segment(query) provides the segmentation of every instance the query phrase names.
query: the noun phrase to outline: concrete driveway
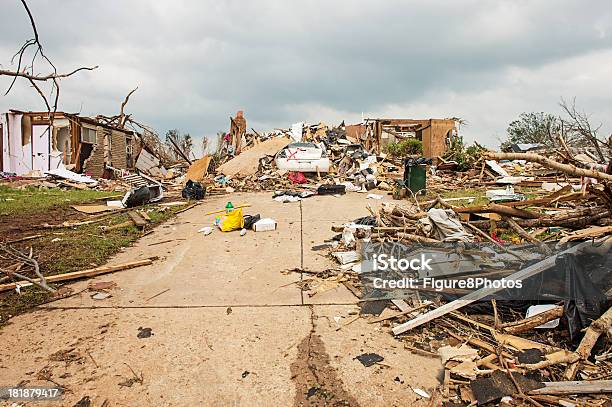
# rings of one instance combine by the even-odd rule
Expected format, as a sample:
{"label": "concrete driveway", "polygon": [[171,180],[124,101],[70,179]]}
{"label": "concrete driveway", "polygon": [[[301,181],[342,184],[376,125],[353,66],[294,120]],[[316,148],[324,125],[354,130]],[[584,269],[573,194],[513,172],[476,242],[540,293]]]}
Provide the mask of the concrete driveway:
{"label": "concrete driveway", "polygon": [[[367,214],[365,204],[376,206],[381,202],[366,199],[365,194],[351,194],[338,198],[331,196],[311,197],[298,204],[273,202],[269,193],[246,193],[211,198],[160,227],[114,258],[109,264],[124,262],[155,255],[162,257],[152,265],[98,277],[94,281],[115,281],[118,286],[112,297],[101,301],[91,299],[88,292],[48,304],[40,310],[14,318],[0,333],[0,385],[47,386],[57,383],[68,389],[64,399],[55,405],[72,405],[89,395],[93,406],[101,406],[107,400],[109,406],[181,406],[190,405],[225,406],[260,406],[339,405],[388,406],[427,405],[411,389],[415,386],[430,392],[438,383],[441,366],[438,360],[412,355],[379,324],[368,324],[362,319],[337,329],[359,311],[354,297],[344,286],[309,298],[293,283],[301,278],[299,273],[281,273],[300,266],[302,250],[305,270],[322,270],[332,265],[322,253],[310,248],[333,235],[329,227]],[[209,211],[223,208],[229,198],[235,204],[252,203],[245,212],[275,218],[278,223],[277,231],[246,234],[214,232],[208,237],[196,231],[211,224],[213,217],[203,215]],[[385,357],[384,364],[365,368],[354,357],[365,352],[375,352]],[[77,292],[87,287],[89,280],[75,283],[71,287]],[[152,336],[138,338],[139,328],[151,328]]]}

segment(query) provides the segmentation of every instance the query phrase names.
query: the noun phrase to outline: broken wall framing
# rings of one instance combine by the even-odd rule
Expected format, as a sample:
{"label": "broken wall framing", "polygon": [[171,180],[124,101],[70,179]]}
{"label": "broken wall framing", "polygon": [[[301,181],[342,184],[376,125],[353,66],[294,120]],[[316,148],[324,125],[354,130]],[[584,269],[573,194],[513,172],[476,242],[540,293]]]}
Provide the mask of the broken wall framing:
{"label": "broken wall framing", "polygon": [[133,131],[118,129],[102,124],[92,119],[62,112],[56,112],[50,126],[49,112],[23,112],[13,110],[0,116],[0,171],[23,175],[33,171],[46,171],[60,167],[62,164],[78,172],[84,171],[96,177],[102,177],[106,165],[128,169],[134,166],[134,146],[138,142]]}
{"label": "broken wall framing", "polygon": [[371,144],[364,147],[369,148],[375,147],[377,154],[380,154],[383,146],[390,142],[394,142],[409,138],[414,138],[422,141],[423,147],[423,156],[430,158],[436,158],[441,156],[446,152],[452,138],[457,135],[457,128],[455,120],[451,119],[366,119],[364,137],[366,143]]}

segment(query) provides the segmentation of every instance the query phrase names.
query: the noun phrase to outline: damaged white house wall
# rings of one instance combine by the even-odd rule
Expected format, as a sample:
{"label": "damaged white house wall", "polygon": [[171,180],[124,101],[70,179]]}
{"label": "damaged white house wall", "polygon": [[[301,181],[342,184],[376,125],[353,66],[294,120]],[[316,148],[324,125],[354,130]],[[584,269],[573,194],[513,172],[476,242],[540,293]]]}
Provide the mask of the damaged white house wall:
{"label": "damaged white house wall", "polygon": [[[19,175],[24,175],[36,170],[43,171],[59,168],[62,164],[62,151],[52,149],[52,143],[49,133],[52,128],[44,124],[32,124],[30,116],[17,113],[10,112],[0,115],[0,121],[1,143],[2,153],[0,162],[2,171]],[[69,126],[68,119],[61,119],[56,122],[56,127]]]}

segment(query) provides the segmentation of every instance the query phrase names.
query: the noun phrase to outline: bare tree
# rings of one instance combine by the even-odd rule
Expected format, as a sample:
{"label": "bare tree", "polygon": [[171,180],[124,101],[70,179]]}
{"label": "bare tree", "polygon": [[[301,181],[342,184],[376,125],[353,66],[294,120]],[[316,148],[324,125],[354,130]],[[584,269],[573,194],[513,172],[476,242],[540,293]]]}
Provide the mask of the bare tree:
{"label": "bare tree", "polygon": [[[23,78],[28,80],[31,85],[37,92],[44,102],[49,114],[49,123],[51,124],[58,105],[60,93],[60,79],[69,77],[81,71],[95,69],[99,66],[89,67],[81,67],[73,70],[67,73],[59,73],[56,67],[50,59],[45,53],[43,46],[41,42],[34,18],[25,0],[20,0],[28,16],[33,34],[33,38],[28,39],[11,59],[11,64],[17,60],[17,66],[15,70],[10,70],[0,69],[0,76],[5,76],[14,77],[5,93],[5,96],[9,94],[18,78]],[[39,74],[35,68],[36,61],[42,61],[52,72],[48,74]],[[51,82],[51,91],[47,94],[42,90],[41,84]],[[27,56],[31,54],[31,59]]]}
{"label": "bare tree", "polygon": [[97,115],[95,119],[115,128],[124,129],[126,126],[126,124],[132,122],[131,114],[126,114],[125,109],[130,97],[138,88],[137,86],[127,94],[124,100],[121,104],[119,114],[114,116]]}
{"label": "bare tree", "polygon": [[589,117],[586,113],[580,111],[576,108],[575,97],[570,105],[562,98],[559,104],[568,117],[568,120],[562,118],[563,130],[565,134],[565,138],[568,144],[583,147],[590,145],[594,148],[601,162],[605,162],[606,159],[601,147],[603,146],[607,148],[612,152],[612,145],[610,145],[610,139],[606,142],[598,138],[598,132],[601,128],[601,124],[595,128],[590,124]]}

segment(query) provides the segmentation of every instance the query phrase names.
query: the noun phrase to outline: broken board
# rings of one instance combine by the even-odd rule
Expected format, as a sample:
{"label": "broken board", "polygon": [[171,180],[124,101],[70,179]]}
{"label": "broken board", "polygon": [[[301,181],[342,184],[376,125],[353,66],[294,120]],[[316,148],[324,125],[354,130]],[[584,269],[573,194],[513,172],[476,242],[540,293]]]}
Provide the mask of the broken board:
{"label": "broken board", "polygon": [[249,176],[255,174],[259,167],[259,160],[266,155],[274,155],[280,150],[288,145],[292,141],[286,137],[276,137],[259,144],[243,152],[227,162],[220,166],[217,170],[218,173],[222,173],[228,177],[241,176]]}
{"label": "broken board", "polygon": [[120,208],[106,205],[72,205],[71,207],[79,212],[89,214],[97,214],[105,212],[114,211]]}
{"label": "broken board", "polygon": [[212,157],[210,156],[206,156],[192,163],[193,164],[189,167],[185,176],[185,180],[200,181],[208,174],[208,170]]}

